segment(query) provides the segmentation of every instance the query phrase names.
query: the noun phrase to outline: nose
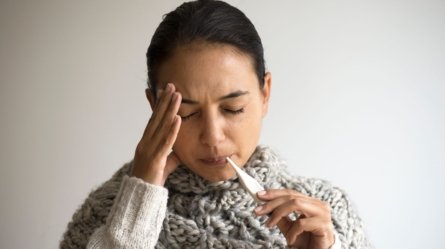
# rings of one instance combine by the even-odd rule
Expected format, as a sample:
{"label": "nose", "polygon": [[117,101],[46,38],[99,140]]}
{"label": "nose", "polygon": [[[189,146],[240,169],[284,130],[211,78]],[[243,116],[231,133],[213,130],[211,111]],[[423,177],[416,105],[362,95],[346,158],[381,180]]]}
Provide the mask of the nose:
{"label": "nose", "polygon": [[201,120],[202,124],[200,138],[201,142],[206,145],[210,147],[215,147],[219,145],[222,141],[224,141],[226,137],[224,131],[224,118],[219,116],[216,114],[207,113]]}

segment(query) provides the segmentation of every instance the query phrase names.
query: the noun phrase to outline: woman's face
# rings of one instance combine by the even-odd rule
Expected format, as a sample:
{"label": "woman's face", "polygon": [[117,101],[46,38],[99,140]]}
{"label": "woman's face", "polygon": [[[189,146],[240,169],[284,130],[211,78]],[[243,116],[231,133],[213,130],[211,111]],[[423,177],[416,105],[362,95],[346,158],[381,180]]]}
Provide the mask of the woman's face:
{"label": "woman's face", "polygon": [[178,91],[182,96],[182,102],[178,113],[182,118],[182,123],[173,150],[184,165],[196,174],[212,182],[226,180],[234,176],[235,172],[224,158],[229,157],[241,166],[245,164],[256,148],[260,135],[262,119],[267,112],[271,83],[271,75],[266,73],[264,89],[260,89],[257,76],[255,72],[251,58],[230,45],[202,43],[193,43],[177,49],[171,58],[161,65],[158,72],[158,88],[163,87],[168,83],[173,83]]}

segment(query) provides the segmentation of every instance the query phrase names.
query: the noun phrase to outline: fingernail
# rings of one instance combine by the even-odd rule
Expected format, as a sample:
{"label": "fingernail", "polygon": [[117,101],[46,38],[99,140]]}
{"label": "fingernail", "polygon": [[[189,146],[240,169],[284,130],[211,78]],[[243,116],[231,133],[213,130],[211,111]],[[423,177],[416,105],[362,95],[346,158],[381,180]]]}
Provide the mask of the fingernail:
{"label": "fingernail", "polygon": [[171,90],[172,92],[173,87],[171,83],[168,83],[166,87],[166,90],[170,92]]}
{"label": "fingernail", "polygon": [[256,212],[260,212],[263,208],[263,206],[259,206],[255,208],[254,211]]}
{"label": "fingernail", "polygon": [[256,195],[260,196],[264,196],[266,193],[267,192],[263,190],[256,193],[258,194]]}

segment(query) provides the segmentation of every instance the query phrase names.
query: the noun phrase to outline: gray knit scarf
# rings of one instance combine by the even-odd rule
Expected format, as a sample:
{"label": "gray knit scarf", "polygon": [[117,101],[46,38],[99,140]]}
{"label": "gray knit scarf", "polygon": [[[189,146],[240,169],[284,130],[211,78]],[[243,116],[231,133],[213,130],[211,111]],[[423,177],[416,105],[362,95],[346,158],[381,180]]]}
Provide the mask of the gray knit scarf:
{"label": "gray knit scarf", "polygon": [[[180,166],[168,178],[165,186],[169,191],[169,196],[166,215],[156,248],[160,249],[169,248],[286,248],[286,240],[277,228],[269,229],[264,224],[268,217],[257,217],[253,214],[253,210],[257,205],[253,199],[240,185],[236,176],[226,181],[212,183],[207,181],[189,170],[185,166]],[[258,146],[244,168],[246,172],[257,180],[267,189],[285,188],[292,189],[327,202],[331,205],[333,225],[339,234],[343,248],[370,248],[362,228],[362,223],[344,192],[323,180],[292,176],[286,169],[286,163],[268,147]],[[119,188],[122,177],[130,171],[132,163],[131,162],[119,170],[112,178],[91,194],[82,206],[74,215],[61,243],[61,248],[84,248],[89,238],[94,231],[105,222]]]}

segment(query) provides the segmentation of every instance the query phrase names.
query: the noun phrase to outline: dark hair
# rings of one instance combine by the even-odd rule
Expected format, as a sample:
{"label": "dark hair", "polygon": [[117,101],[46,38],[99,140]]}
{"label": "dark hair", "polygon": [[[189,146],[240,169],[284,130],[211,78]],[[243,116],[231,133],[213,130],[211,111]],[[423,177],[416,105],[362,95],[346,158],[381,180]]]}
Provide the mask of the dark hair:
{"label": "dark hair", "polygon": [[195,41],[202,41],[216,43],[228,44],[249,55],[252,59],[254,68],[258,77],[260,89],[264,86],[265,65],[263,48],[261,40],[252,22],[238,9],[222,1],[204,0],[198,0],[184,3],[171,12],[165,15],[162,21],[156,30],[152,38],[146,54],[148,73],[148,86],[156,97],[157,72],[160,65],[162,63],[170,57],[177,47],[189,44]]}

